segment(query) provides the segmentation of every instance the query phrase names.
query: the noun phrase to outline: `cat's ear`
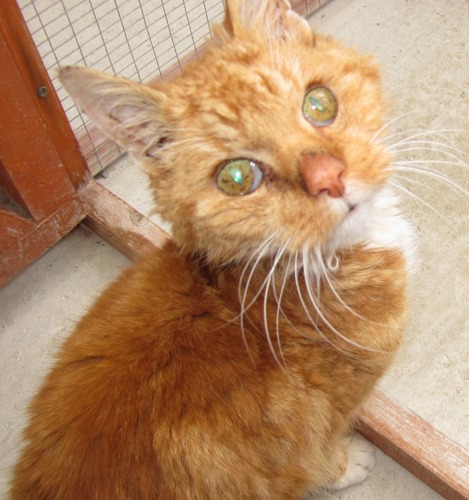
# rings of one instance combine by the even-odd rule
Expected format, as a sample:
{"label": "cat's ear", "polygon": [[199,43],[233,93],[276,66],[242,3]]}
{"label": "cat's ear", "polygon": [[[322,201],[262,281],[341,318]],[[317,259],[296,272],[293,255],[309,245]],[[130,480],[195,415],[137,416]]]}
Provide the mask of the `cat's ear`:
{"label": "cat's ear", "polygon": [[161,105],[165,98],[164,94],[156,90],[140,84],[85,68],[73,67],[64,67],[59,72],[59,78],[67,91],[81,110],[86,113],[97,126],[113,140],[133,154],[151,154],[152,150],[165,140],[167,132],[165,124],[161,120]]}
{"label": "cat's ear", "polygon": [[249,34],[254,34],[274,38],[312,37],[311,29],[305,19],[292,10],[289,0],[226,0],[226,9],[224,21],[222,25],[221,38],[241,38]]}

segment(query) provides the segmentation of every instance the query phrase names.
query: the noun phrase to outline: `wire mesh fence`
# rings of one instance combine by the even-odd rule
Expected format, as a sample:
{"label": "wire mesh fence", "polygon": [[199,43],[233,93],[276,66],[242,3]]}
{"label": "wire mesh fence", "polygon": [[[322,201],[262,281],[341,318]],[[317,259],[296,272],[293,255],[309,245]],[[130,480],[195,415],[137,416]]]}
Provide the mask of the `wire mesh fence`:
{"label": "wire mesh fence", "polygon": [[[198,50],[211,35],[210,25],[224,16],[224,0],[18,0],[20,8],[61,101],[91,171],[95,174],[119,157],[121,152],[118,146],[112,142],[92,125],[86,115],[82,114],[62,87],[56,76],[57,68],[66,65],[79,65],[97,69],[146,83],[165,77],[181,68],[187,60],[197,56]],[[293,8],[302,15],[309,15],[330,0],[298,0],[292,2]]]}

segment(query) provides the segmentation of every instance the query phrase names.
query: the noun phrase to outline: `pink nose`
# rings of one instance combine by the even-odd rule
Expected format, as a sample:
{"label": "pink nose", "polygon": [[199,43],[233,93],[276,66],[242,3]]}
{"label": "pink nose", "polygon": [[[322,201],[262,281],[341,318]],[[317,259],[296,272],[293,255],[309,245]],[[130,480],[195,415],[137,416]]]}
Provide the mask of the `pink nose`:
{"label": "pink nose", "polygon": [[323,192],[332,197],[337,198],[343,196],[345,189],[340,177],[346,168],[343,162],[328,154],[324,153],[316,154],[309,152],[305,152],[300,156],[299,171],[304,181],[307,190],[311,195],[316,196]]}

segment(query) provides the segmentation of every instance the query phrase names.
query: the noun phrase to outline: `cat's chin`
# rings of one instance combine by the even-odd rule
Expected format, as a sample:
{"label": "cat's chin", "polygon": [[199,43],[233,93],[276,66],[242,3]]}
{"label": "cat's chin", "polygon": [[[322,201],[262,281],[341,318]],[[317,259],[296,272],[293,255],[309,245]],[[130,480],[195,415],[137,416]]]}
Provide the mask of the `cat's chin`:
{"label": "cat's chin", "polygon": [[393,248],[401,250],[409,261],[413,260],[415,246],[414,242],[413,231],[409,223],[401,216],[399,208],[400,200],[390,185],[386,185],[377,189],[372,189],[368,186],[355,182],[350,182],[347,186],[346,194],[343,198],[331,200],[335,209],[343,216],[342,221],[338,224],[326,245],[326,253],[334,253],[341,250],[349,249],[357,245],[361,245],[371,248]]}

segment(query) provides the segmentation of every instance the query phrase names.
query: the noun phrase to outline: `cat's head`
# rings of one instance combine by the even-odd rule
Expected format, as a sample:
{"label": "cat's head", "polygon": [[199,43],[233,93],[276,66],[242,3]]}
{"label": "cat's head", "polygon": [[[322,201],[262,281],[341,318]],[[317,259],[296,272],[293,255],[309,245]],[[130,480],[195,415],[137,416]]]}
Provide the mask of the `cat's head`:
{"label": "cat's head", "polygon": [[85,69],[65,68],[60,73],[61,81],[80,107],[113,139],[122,145],[138,160],[150,177],[158,212],[172,224],[174,238],[183,249],[205,254],[213,261],[245,260],[261,248],[273,254],[281,248],[290,253],[307,249],[327,247],[332,240],[337,247],[350,245],[347,231],[342,231],[357,210],[364,210],[376,191],[387,181],[389,159],[374,138],[382,126],[383,105],[377,69],[371,60],[329,38],[313,34],[305,20],[292,11],[287,0],[228,0],[225,22],[214,29],[214,37],[200,58],[187,66],[183,75],[150,87]]}

